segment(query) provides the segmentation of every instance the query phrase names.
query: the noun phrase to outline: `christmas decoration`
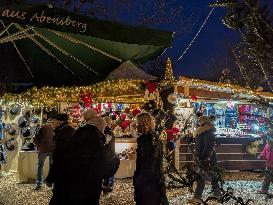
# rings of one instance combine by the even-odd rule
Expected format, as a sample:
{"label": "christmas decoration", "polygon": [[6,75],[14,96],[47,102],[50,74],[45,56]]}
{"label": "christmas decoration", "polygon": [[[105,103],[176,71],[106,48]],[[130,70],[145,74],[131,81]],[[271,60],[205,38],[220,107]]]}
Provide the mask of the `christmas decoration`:
{"label": "christmas decoration", "polygon": [[175,77],[174,77],[172,65],[170,58],[167,59],[167,60],[165,72],[164,78],[160,83],[160,87],[164,87],[169,85],[173,85],[175,81]]}
{"label": "christmas decoration", "polygon": [[40,89],[35,88],[35,87],[23,93],[19,94],[9,94],[11,93],[4,94],[0,100],[0,105],[13,105],[17,109],[17,105],[21,106],[26,105],[39,109],[42,107],[46,110],[58,109],[60,102],[65,102],[69,103],[76,102],[84,102],[88,105],[91,100],[98,102],[106,102],[113,103],[111,102],[128,103],[141,103],[145,101],[143,94],[144,92],[143,85],[145,82],[141,80],[126,80],[120,79],[118,80],[106,81],[89,86],[81,87],[63,87],[59,88],[53,87],[44,87]]}
{"label": "christmas decoration", "polygon": [[197,101],[198,98],[196,97],[198,96],[192,95],[191,98],[192,101]]}
{"label": "christmas decoration", "polygon": [[273,103],[273,94],[269,92],[257,92],[247,88],[238,85],[225,83],[220,83],[203,80],[186,78],[187,77],[180,77],[179,81],[177,83],[178,86],[194,88],[202,89],[210,91],[221,92],[235,94],[240,97],[244,98],[253,99],[258,99],[260,100],[261,98],[270,102],[271,100]]}

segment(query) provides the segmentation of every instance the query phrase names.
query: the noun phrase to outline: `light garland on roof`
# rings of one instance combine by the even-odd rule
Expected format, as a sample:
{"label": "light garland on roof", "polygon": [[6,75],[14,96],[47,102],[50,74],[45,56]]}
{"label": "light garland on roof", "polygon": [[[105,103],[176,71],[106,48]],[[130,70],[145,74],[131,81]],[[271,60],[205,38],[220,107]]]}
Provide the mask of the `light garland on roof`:
{"label": "light garland on roof", "polygon": [[35,88],[35,87],[23,93],[19,94],[4,94],[0,102],[0,106],[7,105],[11,106],[16,105],[20,105],[27,104],[39,109],[42,107],[46,109],[51,109],[58,108],[60,102],[65,102],[69,103],[82,101],[81,96],[86,95],[90,96],[93,102],[106,102],[133,103],[140,103],[145,101],[144,96],[144,81],[140,80],[125,80],[121,79],[117,80],[106,81],[89,86],[75,87],[63,87],[59,88],[53,87],[44,87],[40,89]]}
{"label": "light garland on roof", "polygon": [[273,100],[273,94],[271,95],[267,95],[263,93],[255,92],[249,89],[241,87],[240,86],[226,83],[226,84],[201,80],[195,79],[190,79],[182,77],[178,82],[177,85],[181,86],[190,87],[195,87],[201,89],[205,89],[207,90],[216,92],[217,91],[223,92],[228,92],[232,94],[237,94],[242,95],[246,97],[254,98],[255,99],[261,97],[269,100]]}

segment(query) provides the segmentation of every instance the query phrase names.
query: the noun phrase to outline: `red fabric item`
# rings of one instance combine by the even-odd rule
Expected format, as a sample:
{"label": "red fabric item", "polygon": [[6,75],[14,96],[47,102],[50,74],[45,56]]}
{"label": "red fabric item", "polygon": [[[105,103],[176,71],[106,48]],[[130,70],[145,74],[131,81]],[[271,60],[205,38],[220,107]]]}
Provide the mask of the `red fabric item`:
{"label": "red fabric item", "polygon": [[156,92],[157,87],[157,83],[155,82],[150,82],[146,83],[147,88],[149,92],[150,93],[152,93]]}

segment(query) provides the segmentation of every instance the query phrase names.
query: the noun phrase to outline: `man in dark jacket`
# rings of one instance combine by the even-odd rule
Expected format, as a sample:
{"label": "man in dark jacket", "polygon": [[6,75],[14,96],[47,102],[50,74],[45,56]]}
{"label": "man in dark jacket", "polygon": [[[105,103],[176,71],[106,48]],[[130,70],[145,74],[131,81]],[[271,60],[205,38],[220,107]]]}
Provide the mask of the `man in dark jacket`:
{"label": "man in dark jacket", "polygon": [[34,142],[38,149],[38,162],[37,169],[36,186],[35,190],[39,191],[42,187],[43,181],[43,169],[44,163],[46,158],[49,157],[49,165],[51,168],[52,162],[53,142],[53,138],[54,134],[52,126],[49,124],[44,124],[39,130],[35,136],[34,141]]}
{"label": "man in dark jacket", "polygon": [[68,168],[70,157],[70,153],[74,150],[71,150],[72,145],[71,144],[72,137],[75,132],[74,128],[68,124],[68,116],[65,114],[58,114],[52,118],[53,122],[52,124],[55,129],[54,130],[55,133],[54,138],[54,145],[55,145],[53,153],[53,163],[49,171],[49,173],[46,179],[46,183],[50,186],[54,184],[53,192],[53,196],[50,202],[51,205],[56,205],[61,203],[58,203],[58,199],[59,197],[63,197],[62,192],[62,185],[66,183],[66,179],[65,175],[66,171]]}
{"label": "man in dark jacket", "polygon": [[216,130],[211,121],[209,117],[205,116],[201,116],[198,120],[199,127],[198,128],[196,132],[196,159],[195,159],[198,166],[200,178],[197,182],[197,186],[195,191],[194,196],[190,201],[189,199],[189,203],[196,204],[202,203],[202,199],[201,201],[203,190],[204,192],[206,176],[209,176],[211,179],[212,187],[214,195],[214,197],[218,197],[222,194],[221,193],[217,179],[215,178],[216,174],[212,169],[212,168],[216,166],[216,154],[214,150],[215,138],[215,134],[214,134]]}
{"label": "man in dark jacket", "polygon": [[70,154],[69,164],[70,165],[65,174],[67,179],[62,186],[62,191],[65,198],[60,199],[58,204],[75,205],[99,205],[99,201],[102,188],[102,180],[104,176],[104,169],[103,165],[104,161],[104,135],[96,126],[89,124],[84,125],[86,126],[81,127],[76,131],[72,141],[73,145],[73,154]]}

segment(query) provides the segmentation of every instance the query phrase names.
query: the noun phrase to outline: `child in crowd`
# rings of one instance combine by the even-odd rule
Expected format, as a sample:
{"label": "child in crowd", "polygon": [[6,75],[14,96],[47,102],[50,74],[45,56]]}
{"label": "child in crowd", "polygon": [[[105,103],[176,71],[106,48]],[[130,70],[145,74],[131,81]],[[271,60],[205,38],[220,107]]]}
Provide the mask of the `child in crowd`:
{"label": "child in crowd", "polygon": [[273,182],[273,139],[269,139],[262,152],[258,157],[258,158],[265,159],[266,161],[266,174],[263,182],[262,189],[257,192],[263,194],[268,194],[269,187],[271,182]]}

